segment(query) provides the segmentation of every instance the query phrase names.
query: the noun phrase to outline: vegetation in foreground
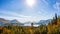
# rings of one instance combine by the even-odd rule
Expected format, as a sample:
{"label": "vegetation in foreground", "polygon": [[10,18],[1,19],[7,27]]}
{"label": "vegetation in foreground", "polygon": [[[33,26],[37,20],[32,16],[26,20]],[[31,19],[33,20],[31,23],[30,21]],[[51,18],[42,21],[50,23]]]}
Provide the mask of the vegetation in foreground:
{"label": "vegetation in foreground", "polygon": [[60,34],[60,17],[58,15],[58,18],[56,14],[55,17],[50,21],[48,25],[44,24],[45,25],[41,24],[41,25],[37,27],[33,27],[33,22],[31,26],[17,26],[19,25],[14,26],[10,24],[7,26],[0,26],[0,34]]}

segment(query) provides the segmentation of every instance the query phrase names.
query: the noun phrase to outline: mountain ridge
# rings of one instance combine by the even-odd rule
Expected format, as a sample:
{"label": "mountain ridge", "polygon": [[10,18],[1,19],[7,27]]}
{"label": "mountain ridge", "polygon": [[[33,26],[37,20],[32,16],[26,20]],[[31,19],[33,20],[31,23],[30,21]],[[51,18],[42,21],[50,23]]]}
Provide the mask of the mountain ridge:
{"label": "mountain ridge", "polygon": [[[7,23],[17,24],[17,23],[26,25],[24,24],[32,24],[29,22],[22,23],[20,22],[16,19],[11,20],[7,20],[3,18],[0,18],[0,24]],[[38,22],[31,22],[35,25],[47,24],[49,23],[51,19],[47,19],[49,20],[41,20]]]}

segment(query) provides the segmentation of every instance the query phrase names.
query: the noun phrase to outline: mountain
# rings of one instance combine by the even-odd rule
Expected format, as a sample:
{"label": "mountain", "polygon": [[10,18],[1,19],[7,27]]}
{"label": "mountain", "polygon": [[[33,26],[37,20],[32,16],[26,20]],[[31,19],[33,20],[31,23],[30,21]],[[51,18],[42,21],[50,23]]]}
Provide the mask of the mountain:
{"label": "mountain", "polygon": [[52,20],[50,19],[46,20],[40,20],[38,23],[34,23],[38,25],[44,24],[48,25],[47,24]]}
{"label": "mountain", "polygon": [[14,19],[15,20],[11,20],[10,23],[20,23],[18,20]]}
{"label": "mountain", "polygon": [[43,24],[47,24],[52,20],[50,19],[46,20],[40,20],[40,22],[38,23]]}
{"label": "mountain", "polygon": [[7,20],[3,18],[0,18],[0,24],[5,23],[21,23],[15,19],[13,20]]}
{"label": "mountain", "polygon": [[[41,20],[38,22],[33,22],[33,26],[36,27],[42,24],[46,24],[46,25],[52,20],[50,19],[46,20]],[[26,22],[25,21],[24,26],[31,26],[31,22]]]}
{"label": "mountain", "polygon": [[23,26],[24,24],[19,22],[18,20],[14,19],[15,20],[10,20],[10,24],[17,25]]}
{"label": "mountain", "polygon": [[2,18],[0,18],[0,23],[9,23],[9,20],[6,20]]}
{"label": "mountain", "polygon": [[5,20],[4,18],[0,18],[0,26],[5,24],[10,22],[8,21],[10,20]]}
{"label": "mountain", "polygon": [[20,26],[25,25],[21,23],[17,20],[16,19],[12,20],[7,20],[3,18],[0,18],[0,26],[8,26],[9,24],[16,25],[22,25]]}
{"label": "mountain", "polygon": [[[3,18],[0,18],[0,25],[4,24],[8,24],[9,22],[9,24],[18,25],[22,25],[22,26],[26,25],[31,24],[31,22],[20,23],[19,21],[15,19],[13,20],[7,20]],[[47,24],[49,23],[51,19],[47,19],[49,20],[40,20],[38,23],[34,22],[33,23],[35,25]]]}

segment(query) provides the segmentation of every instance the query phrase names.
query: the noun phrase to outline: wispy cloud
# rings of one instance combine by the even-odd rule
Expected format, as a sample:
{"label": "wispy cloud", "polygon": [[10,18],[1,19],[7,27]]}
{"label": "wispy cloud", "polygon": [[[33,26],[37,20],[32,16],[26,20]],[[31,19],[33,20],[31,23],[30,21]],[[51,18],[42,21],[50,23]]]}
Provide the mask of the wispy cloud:
{"label": "wispy cloud", "polygon": [[[7,15],[1,16],[0,17],[7,19],[11,19],[9,20],[14,19],[16,19],[21,22],[28,22],[26,21],[35,22],[33,21],[37,22],[41,19],[34,16],[26,16],[15,12],[9,11],[2,11],[4,12],[1,11],[0,13],[5,14]],[[6,16],[9,15],[11,16]]]}
{"label": "wispy cloud", "polygon": [[[3,14],[10,15],[16,17],[23,17],[21,18],[26,17],[27,17],[29,16],[25,16],[15,12],[11,11],[1,11],[0,13]],[[29,17],[31,17],[30,15]]]}
{"label": "wispy cloud", "polygon": [[[49,17],[53,15],[50,14],[52,14],[56,11],[54,10],[53,9],[51,6],[54,2],[54,0],[37,0],[36,4],[35,2],[36,5],[34,5],[33,9],[27,6],[25,2],[25,0],[14,0],[12,1],[0,1],[2,2],[0,8],[1,6],[0,11],[0,17],[8,19],[17,19],[22,22],[32,21],[30,22],[36,21],[36,22],[43,19],[45,20],[46,19],[51,18],[53,17]],[[57,9],[60,10],[59,6],[57,6]],[[56,7],[57,3],[56,5],[55,3],[55,9]],[[59,5],[59,4],[58,3],[58,5]],[[53,10],[50,10],[51,9]],[[3,11],[2,12],[2,10],[3,10]],[[19,14],[19,12],[20,12],[20,13]]]}
{"label": "wispy cloud", "polygon": [[45,0],[41,0],[47,5],[48,5],[48,2]]}
{"label": "wispy cloud", "polygon": [[57,11],[60,11],[60,2],[56,2],[53,6]]}

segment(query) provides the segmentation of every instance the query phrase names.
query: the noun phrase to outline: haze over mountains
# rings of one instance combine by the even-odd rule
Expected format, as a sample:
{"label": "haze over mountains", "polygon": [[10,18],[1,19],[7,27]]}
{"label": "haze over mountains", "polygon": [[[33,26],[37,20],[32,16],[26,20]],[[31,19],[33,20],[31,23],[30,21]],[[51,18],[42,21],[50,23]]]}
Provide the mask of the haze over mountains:
{"label": "haze over mountains", "polygon": [[[8,23],[16,25],[17,24],[25,26],[30,26],[31,24],[31,22],[28,22],[22,23],[19,21],[15,19],[11,20],[7,20],[3,18],[0,18],[0,25],[4,25],[4,24]],[[41,20],[38,22],[33,22],[33,23],[35,26],[43,24],[48,24],[49,23],[51,19],[47,19],[49,20]]]}

